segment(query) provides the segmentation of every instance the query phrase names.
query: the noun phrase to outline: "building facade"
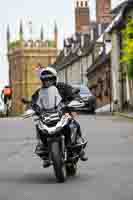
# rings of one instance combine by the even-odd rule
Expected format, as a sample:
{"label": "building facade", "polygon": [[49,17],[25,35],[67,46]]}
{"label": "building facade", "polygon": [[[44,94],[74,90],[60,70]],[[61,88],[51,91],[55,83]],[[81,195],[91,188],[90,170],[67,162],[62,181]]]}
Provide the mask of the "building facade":
{"label": "building facade", "polygon": [[[74,83],[83,84],[87,85],[92,91],[97,98],[97,106],[100,107],[105,105],[111,103],[111,96],[112,92],[111,83],[111,72],[110,66],[111,68],[110,59],[110,50],[106,51],[105,43],[102,35],[104,35],[104,32],[110,21],[108,19],[110,16],[110,1],[102,2],[99,0],[97,3],[97,16],[99,15],[98,12],[100,12],[100,17],[96,19],[99,21],[93,22],[90,20],[85,24],[88,25],[88,31],[86,34],[81,28],[80,31],[76,28],[76,34],[71,38],[67,38],[67,42],[65,42],[64,47],[60,55],[55,62],[55,66],[58,72],[59,80],[72,84]],[[80,28],[83,25],[82,20],[82,12],[78,12],[79,9],[85,9],[87,13],[88,2],[84,1],[84,5],[82,1],[76,1],[76,8],[75,17],[77,18],[78,13],[78,23],[76,23],[76,27],[80,24]],[[108,3],[108,16],[106,11],[106,15],[104,9],[100,9],[101,3],[106,3],[106,9]],[[89,16],[89,12],[85,15]],[[105,17],[107,18],[105,21]]]}
{"label": "building facade", "polygon": [[88,82],[88,86],[91,90],[94,95],[96,96],[97,102],[97,107],[102,107],[108,104],[112,105],[112,88],[111,69],[110,58],[110,54],[105,54],[105,52],[103,52],[88,68],[87,71]]}
{"label": "building facade", "polygon": [[103,36],[99,38],[99,39],[95,41],[90,39],[89,35],[87,35],[87,36],[84,40],[84,45],[83,47],[77,43],[75,46],[75,52],[72,44],[71,47],[68,47],[68,54],[66,54],[66,52],[65,47],[60,56],[57,60],[54,67],[57,69],[59,80],[70,84],[83,84],[89,87],[94,95],[96,96],[97,102],[97,107],[101,107],[108,104],[111,104],[112,100],[112,90],[111,63],[110,55],[111,51],[111,48],[107,49],[106,48],[106,44],[104,43]]}
{"label": "building facade", "polygon": [[66,46],[66,43],[62,51],[58,57],[57,58],[56,62],[54,63],[54,67],[55,67],[58,73],[59,81],[67,82],[73,84],[71,83],[87,84],[87,79],[86,72],[89,61],[92,65],[92,57],[87,57],[88,53],[89,52],[90,52],[93,45],[93,41],[90,40],[90,35],[88,34],[77,34],[77,33],[71,38],[69,38],[70,44],[69,42]]}
{"label": "building facade", "polygon": [[116,8],[113,11],[113,15],[115,15],[114,23],[111,25],[109,33],[111,37],[112,47],[111,55],[112,75],[112,83],[113,87],[112,88],[112,92],[113,104],[114,110],[121,111],[125,109],[132,108],[133,108],[133,80],[129,80],[127,72],[127,66],[121,62],[122,58],[122,48],[124,44],[123,41],[123,31],[126,26],[127,22],[128,24],[128,18],[133,19],[133,0],[129,0],[121,4]]}
{"label": "building facade", "polygon": [[40,40],[33,41],[32,39],[27,41],[24,40],[23,35],[23,29],[22,22],[20,25],[19,40],[12,42],[10,40],[10,34],[9,27],[7,32],[8,50],[8,55],[7,53],[9,64],[9,77],[10,85],[12,86],[13,90],[13,96],[12,113],[22,113],[24,108],[21,102],[21,97],[25,97],[29,99],[35,90],[39,87],[40,87],[40,81],[37,75],[36,69],[35,69],[38,64],[40,64],[44,66],[44,67],[53,64],[55,61],[58,53],[57,44],[58,35],[57,32],[57,28],[55,24],[54,36],[54,40],[44,40],[43,36],[43,32],[41,28],[40,39]]}

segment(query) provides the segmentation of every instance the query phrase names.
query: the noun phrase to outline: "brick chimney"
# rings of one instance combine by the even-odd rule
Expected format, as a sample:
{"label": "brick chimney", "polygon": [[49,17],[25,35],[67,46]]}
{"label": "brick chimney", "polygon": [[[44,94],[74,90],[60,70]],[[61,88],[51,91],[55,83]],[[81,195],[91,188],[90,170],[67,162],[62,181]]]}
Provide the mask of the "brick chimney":
{"label": "brick chimney", "polygon": [[111,9],[111,0],[96,0],[96,19],[98,24],[107,24],[111,22],[112,18],[110,13]]}
{"label": "brick chimney", "polygon": [[89,33],[90,25],[90,12],[89,7],[88,0],[75,0],[75,32],[80,33]]}

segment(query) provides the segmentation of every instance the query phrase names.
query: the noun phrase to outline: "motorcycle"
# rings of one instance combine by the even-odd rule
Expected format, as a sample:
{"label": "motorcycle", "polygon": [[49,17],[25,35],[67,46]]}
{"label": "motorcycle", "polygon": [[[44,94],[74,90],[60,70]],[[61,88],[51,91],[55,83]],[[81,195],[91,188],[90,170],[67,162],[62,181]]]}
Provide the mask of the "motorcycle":
{"label": "motorcycle", "polygon": [[[87,144],[87,140],[82,138],[82,142],[74,144],[76,131],[76,127],[73,126],[73,131],[71,135],[71,141],[73,141],[73,144],[69,143],[69,145],[66,141],[65,128],[68,124],[69,122],[73,120],[71,116],[71,109],[73,112],[75,108],[84,106],[82,102],[73,101],[67,105],[67,109],[69,110],[69,114],[65,114],[62,116],[59,115],[59,113],[54,111],[48,112],[39,111],[40,115],[36,115],[36,113],[40,108],[36,105],[34,108],[34,110],[29,108],[24,114],[23,117],[25,119],[31,117],[33,117],[35,125],[38,129],[41,137],[40,136],[42,144],[43,142],[43,137],[47,138],[47,143],[48,145],[45,149],[45,145],[43,151],[37,154],[43,159],[47,154],[49,156],[47,156],[49,163],[48,167],[52,165],[54,170],[55,175],[58,182],[64,182],[68,176],[72,176],[76,175],[77,169],[77,165],[79,161],[80,157],[80,154]],[[23,101],[26,105],[26,100],[25,102]],[[73,124],[72,122],[71,125]]]}

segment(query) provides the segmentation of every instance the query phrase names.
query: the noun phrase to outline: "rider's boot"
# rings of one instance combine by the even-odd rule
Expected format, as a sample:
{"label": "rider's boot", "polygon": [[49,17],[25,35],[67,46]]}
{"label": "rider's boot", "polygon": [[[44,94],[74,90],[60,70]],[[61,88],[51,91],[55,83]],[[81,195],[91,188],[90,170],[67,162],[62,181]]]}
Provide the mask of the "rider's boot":
{"label": "rider's boot", "polygon": [[[80,153],[80,160],[83,161],[87,161],[88,159],[88,158],[85,152],[85,149],[83,148]],[[77,144],[83,144],[81,143],[85,140],[81,137],[78,137],[77,140]]]}
{"label": "rider's boot", "polygon": [[48,160],[43,160],[43,167],[46,168],[50,166],[50,161]]}
{"label": "rider's boot", "polygon": [[44,149],[44,145],[43,144],[39,139],[38,142],[36,146],[35,152],[37,155],[43,153]]}
{"label": "rider's boot", "polygon": [[84,150],[82,150],[80,154],[80,160],[83,161],[87,161],[88,159],[88,158]]}
{"label": "rider's boot", "polygon": [[[77,133],[76,138],[76,143],[78,144],[82,144],[84,141],[84,137],[83,139],[82,134],[80,126],[78,122],[76,121],[74,121],[75,124],[77,128],[77,132],[76,135]],[[80,153],[80,160],[83,161],[87,161],[88,159],[88,158],[85,152],[85,149],[83,148]]]}

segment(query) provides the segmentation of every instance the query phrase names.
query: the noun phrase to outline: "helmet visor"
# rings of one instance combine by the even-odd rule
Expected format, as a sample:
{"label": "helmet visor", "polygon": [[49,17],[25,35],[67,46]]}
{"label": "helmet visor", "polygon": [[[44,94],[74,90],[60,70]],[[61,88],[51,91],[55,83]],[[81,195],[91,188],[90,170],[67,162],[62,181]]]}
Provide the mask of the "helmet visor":
{"label": "helmet visor", "polygon": [[47,80],[45,81],[50,80],[54,78],[56,78],[51,74],[43,74],[45,75],[41,75],[40,78],[42,81]]}

